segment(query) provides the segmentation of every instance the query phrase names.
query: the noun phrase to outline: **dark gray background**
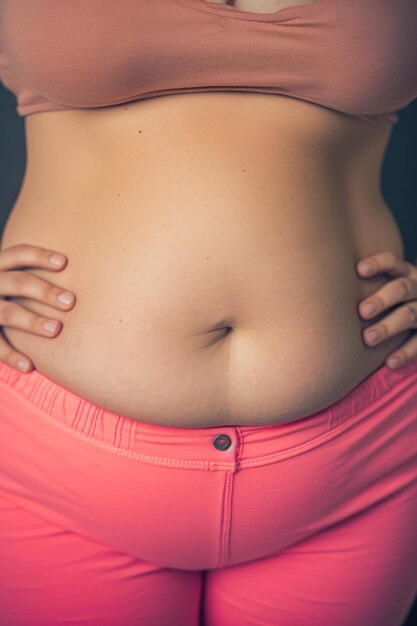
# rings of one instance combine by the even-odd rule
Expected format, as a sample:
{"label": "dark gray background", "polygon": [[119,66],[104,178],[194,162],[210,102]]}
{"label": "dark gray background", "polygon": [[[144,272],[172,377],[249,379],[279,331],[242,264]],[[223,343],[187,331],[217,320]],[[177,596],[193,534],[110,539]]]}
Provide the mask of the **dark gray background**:
{"label": "dark gray background", "polygon": [[[383,195],[391,209],[400,229],[404,243],[406,260],[413,263],[417,260],[417,99],[412,104],[399,112],[400,121],[395,125],[384,161],[382,183]],[[18,116],[15,110],[16,102],[14,95],[0,85],[0,234],[3,229],[7,218],[17,197],[23,177],[25,165],[25,140],[23,119]],[[417,622],[417,597],[414,606],[403,626],[415,626]]]}

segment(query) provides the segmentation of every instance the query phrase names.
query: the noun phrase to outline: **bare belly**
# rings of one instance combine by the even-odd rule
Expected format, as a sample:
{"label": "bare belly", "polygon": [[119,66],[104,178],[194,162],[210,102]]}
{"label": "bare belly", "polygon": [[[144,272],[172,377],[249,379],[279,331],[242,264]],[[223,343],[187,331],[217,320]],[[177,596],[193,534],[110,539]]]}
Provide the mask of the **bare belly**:
{"label": "bare belly", "polygon": [[284,97],[255,94],[208,93],[169,96],[105,109],[41,113],[26,118],[28,162],[22,187],[3,234],[1,248],[29,242],[65,253],[69,260],[66,270],[57,274],[39,269],[29,271],[76,293],[77,301],[71,312],[63,313],[44,304],[22,298],[13,298],[31,310],[63,321],[63,331],[53,340],[9,327],[2,329],[12,345],[30,357],[39,372],[84,398],[121,415],[149,423],[182,427],[278,424],[305,417],[337,401],[384,363],[385,357],[409,337],[407,331],[376,347],[367,347],[360,332],[370,324],[359,318],[358,303],[389,280],[387,276],[365,281],[357,276],[354,264],[363,257],[387,249],[403,257],[403,246],[398,228],[379,190],[379,173],[389,133],[388,124],[379,129],[335,112]]}

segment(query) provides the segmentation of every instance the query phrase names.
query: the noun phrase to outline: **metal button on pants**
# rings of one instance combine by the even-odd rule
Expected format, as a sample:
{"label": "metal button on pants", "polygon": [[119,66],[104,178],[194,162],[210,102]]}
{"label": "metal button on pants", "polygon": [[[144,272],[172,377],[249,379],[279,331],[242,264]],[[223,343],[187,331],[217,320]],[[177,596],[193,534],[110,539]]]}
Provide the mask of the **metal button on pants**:
{"label": "metal button on pants", "polygon": [[214,438],[213,443],[214,447],[219,450],[226,450],[230,447],[232,442],[230,437],[228,435],[224,434],[219,434]]}

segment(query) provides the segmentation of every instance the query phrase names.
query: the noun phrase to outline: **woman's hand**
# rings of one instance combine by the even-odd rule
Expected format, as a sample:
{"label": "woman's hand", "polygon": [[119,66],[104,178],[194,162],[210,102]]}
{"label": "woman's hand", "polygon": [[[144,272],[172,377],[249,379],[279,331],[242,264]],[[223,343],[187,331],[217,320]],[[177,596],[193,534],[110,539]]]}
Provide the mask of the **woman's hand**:
{"label": "woman's hand", "polygon": [[[60,271],[66,267],[68,261],[64,255],[48,249],[26,244],[18,244],[0,251],[0,326],[9,326],[46,337],[55,337],[62,331],[62,322],[35,314],[22,306],[7,299],[14,296],[30,298],[47,304],[62,311],[69,311],[75,302],[75,296],[59,287],[26,271],[14,271],[18,268],[38,267],[53,271]],[[34,366],[27,356],[19,353],[12,347],[0,329],[0,360],[13,367],[26,372],[31,371]],[[64,294],[72,296],[72,300],[61,301],[57,298]],[[51,325],[44,328],[43,323]]]}
{"label": "woman's hand", "polygon": [[[394,279],[386,284],[376,292],[359,303],[359,312],[362,317],[367,320],[398,303],[407,302],[403,306],[399,306],[392,312],[373,326],[367,328],[364,332],[364,337],[367,345],[374,346],[398,333],[411,329],[417,329],[417,267],[410,263],[400,259],[389,251],[376,254],[360,261],[357,265],[357,270],[360,276],[365,278],[372,277],[380,273],[385,273]],[[397,350],[388,357],[386,365],[394,369],[412,360],[417,358],[417,334],[415,334]],[[372,332],[377,332],[380,337],[372,341]],[[373,311],[367,310],[367,305],[374,305]],[[366,271],[365,264],[371,265],[370,269]]]}

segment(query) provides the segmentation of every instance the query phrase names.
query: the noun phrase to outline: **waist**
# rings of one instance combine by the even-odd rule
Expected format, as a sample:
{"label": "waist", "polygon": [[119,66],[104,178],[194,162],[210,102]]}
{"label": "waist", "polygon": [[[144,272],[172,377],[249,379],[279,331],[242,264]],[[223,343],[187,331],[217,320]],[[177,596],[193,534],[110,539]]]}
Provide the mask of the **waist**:
{"label": "waist", "polygon": [[398,248],[398,233],[393,228],[368,230],[371,237],[358,240],[355,229],[349,230],[349,208],[342,194],[336,205],[334,196],[290,204],[261,194],[257,204],[241,197],[233,204],[229,189],[228,201],[219,206],[206,191],[199,202],[190,203],[185,189],[184,202],[178,197],[161,202],[161,193],[147,199],[145,215],[135,203],[118,209],[111,195],[90,207],[85,202],[83,211],[62,211],[56,204],[46,220],[17,205],[4,231],[2,246],[30,242],[64,252],[69,260],[67,268],[58,274],[31,268],[33,273],[74,292],[78,300],[72,311],[64,314],[38,302],[13,298],[31,310],[63,321],[63,330],[57,338],[48,339],[8,327],[3,329],[12,344],[31,358],[39,371],[75,393],[110,411],[149,423],[185,427],[276,424],[302,418],[335,402],[385,361],[385,356],[407,337],[405,333],[375,348],[366,347],[360,333],[367,324],[357,314],[357,303],[384,282],[383,278],[366,281],[356,276],[355,261],[373,251]]}

